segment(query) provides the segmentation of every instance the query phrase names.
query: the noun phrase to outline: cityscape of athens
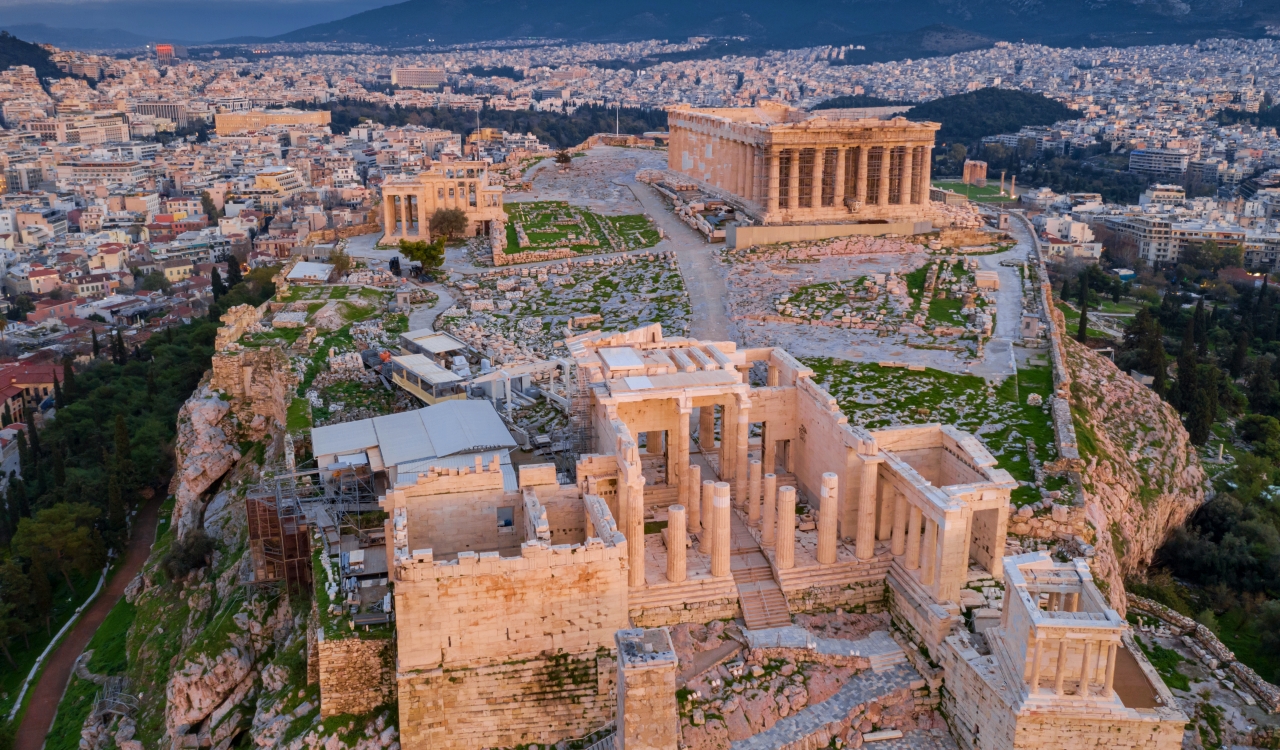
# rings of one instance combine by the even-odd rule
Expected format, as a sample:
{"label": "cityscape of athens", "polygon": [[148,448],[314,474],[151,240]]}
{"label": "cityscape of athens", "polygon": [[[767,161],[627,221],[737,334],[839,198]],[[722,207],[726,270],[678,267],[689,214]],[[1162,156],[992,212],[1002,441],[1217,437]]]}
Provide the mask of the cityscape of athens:
{"label": "cityscape of athens", "polygon": [[1280,5],[1276,1],[894,0],[842,3],[707,0],[690,8],[551,0],[0,0],[0,750],[1280,750]]}

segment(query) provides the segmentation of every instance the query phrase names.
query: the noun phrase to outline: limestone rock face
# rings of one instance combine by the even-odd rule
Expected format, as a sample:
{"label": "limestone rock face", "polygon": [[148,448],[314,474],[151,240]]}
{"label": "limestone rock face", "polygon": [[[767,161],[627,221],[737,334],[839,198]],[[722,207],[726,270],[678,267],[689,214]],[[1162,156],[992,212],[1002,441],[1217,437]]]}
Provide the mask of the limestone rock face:
{"label": "limestone rock face", "polygon": [[1205,501],[1205,473],[1176,411],[1150,390],[1117,369],[1115,365],[1072,340],[1066,339],[1067,365],[1072,378],[1071,403],[1084,469],[1082,473],[1086,515],[1097,530],[1097,556],[1093,565],[1095,578],[1103,583],[1112,606],[1123,614],[1126,609],[1123,578],[1144,571],[1169,532],[1180,524]]}
{"label": "limestone rock face", "polygon": [[179,413],[176,446],[178,471],[175,507],[173,517],[180,537],[195,527],[199,513],[198,501],[201,494],[232,467],[240,457],[239,451],[224,422],[231,408],[231,403],[223,400],[206,385],[194,394],[183,406]]}
{"label": "limestone rock face", "polygon": [[248,648],[231,645],[216,656],[199,655],[171,677],[166,690],[166,724],[170,735],[175,737],[186,733],[186,729],[202,722],[232,696],[243,683],[251,686],[254,661]]}

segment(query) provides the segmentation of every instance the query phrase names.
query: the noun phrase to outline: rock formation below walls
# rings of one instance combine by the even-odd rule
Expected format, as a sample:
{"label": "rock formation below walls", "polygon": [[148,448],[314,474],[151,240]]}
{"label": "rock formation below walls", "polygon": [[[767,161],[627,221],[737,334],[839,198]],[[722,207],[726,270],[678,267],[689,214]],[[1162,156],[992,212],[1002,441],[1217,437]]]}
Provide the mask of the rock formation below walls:
{"label": "rock formation below walls", "polygon": [[1156,394],[1116,368],[1113,363],[1072,340],[1066,340],[1067,364],[1072,378],[1071,405],[1081,456],[1085,464],[1082,479],[1086,515],[1098,532],[1093,574],[1115,609],[1125,613],[1124,578],[1144,571],[1167,535],[1205,501],[1205,473],[1176,411]]}
{"label": "rock formation below walls", "polygon": [[224,400],[205,383],[184,405],[178,415],[176,446],[178,472],[176,476],[175,504],[173,522],[180,538],[197,526],[199,520],[201,495],[231,468],[241,456],[226,419],[232,407],[231,402]]}

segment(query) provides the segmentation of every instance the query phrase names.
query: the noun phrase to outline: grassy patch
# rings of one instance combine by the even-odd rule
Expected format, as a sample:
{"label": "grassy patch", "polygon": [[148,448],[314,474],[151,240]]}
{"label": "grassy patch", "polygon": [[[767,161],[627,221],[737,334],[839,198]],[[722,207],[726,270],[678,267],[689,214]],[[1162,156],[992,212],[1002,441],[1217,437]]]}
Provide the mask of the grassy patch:
{"label": "grassy patch", "polygon": [[329,299],[335,300],[345,299],[349,292],[349,287],[343,286],[338,286],[330,288]]}
{"label": "grassy patch", "polygon": [[44,750],[78,750],[80,746],[80,732],[84,722],[94,706],[94,701],[99,689],[96,684],[73,675],[59,705],[56,717],[45,740]]}
{"label": "grassy patch", "polygon": [[134,622],[137,610],[135,606],[121,598],[99,627],[87,648],[93,650],[93,654],[87,666],[90,672],[96,674],[115,675],[124,673],[128,664],[126,645],[128,630]]}
{"label": "grassy patch", "polygon": [[1178,670],[1178,664],[1185,660],[1177,651],[1165,648],[1154,642],[1148,645],[1141,637],[1134,636],[1144,654],[1156,669],[1169,688],[1184,691],[1189,691],[1190,685],[1188,677]]}
{"label": "grassy patch", "polygon": [[287,414],[287,431],[293,432],[309,428],[312,426],[310,403],[304,398],[294,398],[290,404]]}

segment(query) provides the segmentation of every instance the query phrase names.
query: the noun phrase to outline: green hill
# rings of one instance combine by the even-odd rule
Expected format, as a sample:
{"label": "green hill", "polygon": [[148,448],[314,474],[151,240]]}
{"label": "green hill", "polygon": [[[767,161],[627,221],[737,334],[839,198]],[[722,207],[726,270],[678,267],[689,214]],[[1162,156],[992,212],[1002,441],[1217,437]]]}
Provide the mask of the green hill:
{"label": "green hill", "polygon": [[940,122],[942,127],[937,136],[938,143],[959,142],[972,142],[986,136],[1016,132],[1024,126],[1041,126],[1064,120],[1079,119],[1079,112],[1042,95],[1007,89],[985,88],[976,91],[945,97],[921,104],[906,112],[904,116],[911,120]]}
{"label": "green hill", "polygon": [[35,69],[39,77],[60,77],[64,75],[51,60],[51,54],[42,47],[22,40],[14,36],[7,31],[0,31],[0,71],[13,66],[27,65]]}

